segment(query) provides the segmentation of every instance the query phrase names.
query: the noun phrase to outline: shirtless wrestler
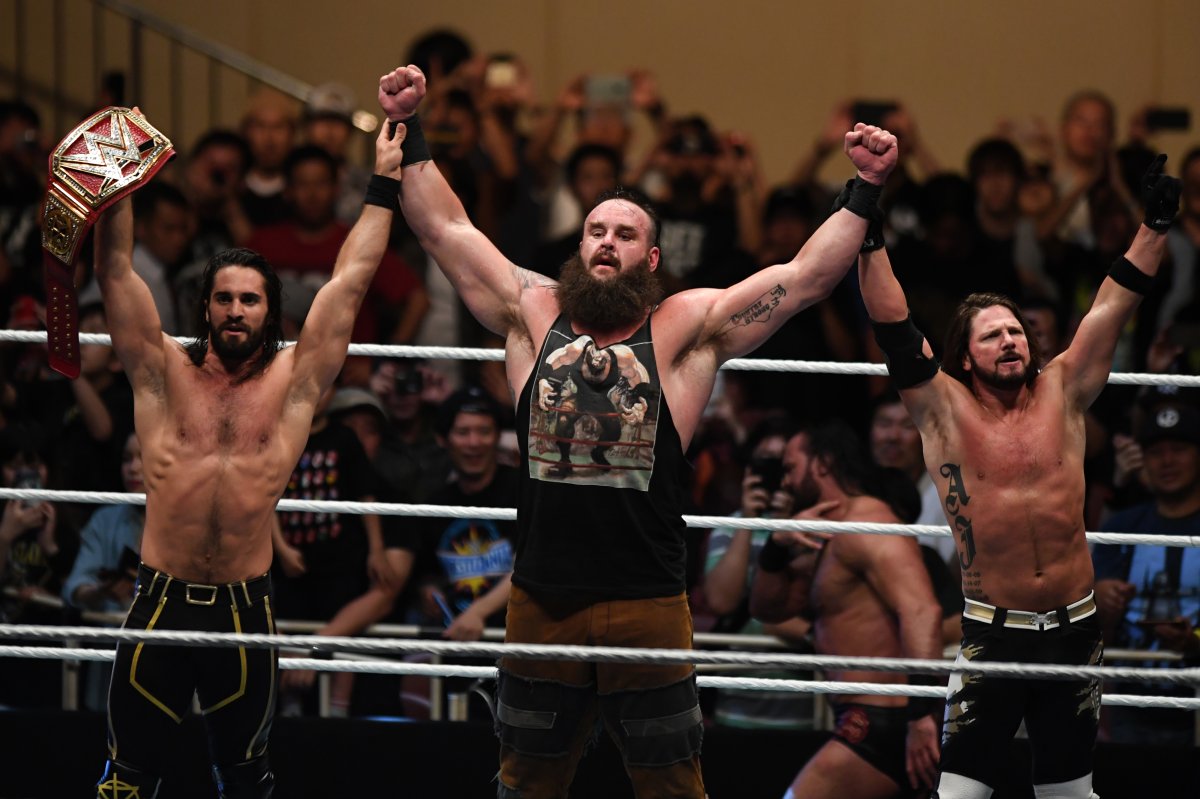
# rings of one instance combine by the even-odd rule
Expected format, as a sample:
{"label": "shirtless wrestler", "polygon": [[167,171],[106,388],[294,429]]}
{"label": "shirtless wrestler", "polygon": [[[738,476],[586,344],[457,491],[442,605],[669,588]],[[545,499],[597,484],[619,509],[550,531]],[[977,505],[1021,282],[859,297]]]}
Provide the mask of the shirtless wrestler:
{"label": "shirtless wrestler", "polygon": [[[911,322],[905,297],[883,249],[866,250],[860,258],[860,288],[893,380],[922,437],[926,467],[939,490],[958,548],[965,605],[959,663],[986,660],[1092,665],[1101,663],[1102,647],[1093,594],[1093,570],[1083,529],[1085,412],[1105,386],[1119,337],[1156,275],[1180,195],[1180,182],[1161,173],[1165,156],[1160,156],[1143,177],[1142,197],[1145,219],[1124,257],[1117,259],[1067,349],[1044,365],[1025,319],[1011,299],[995,294],[973,294],[960,305],[949,326],[940,370],[928,343]],[[1024,717],[1033,753],[1033,785],[1038,796],[1092,798],[1092,760],[1100,703],[1099,681],[1014,680],[955,674],[950,681],[943,729],[939,784],[935,795],[945,799],[990,797],[1007,745]]]}
{"label": "shirtless wrestler", "polygon": [[[751,596],[751,614],[764,621],[781,622],[803,613],[813,619],[816,651],[823,654],[934,659],[941,657],[940,611],[915,538],[843,534],[831,536],[818,550],[815,537],[795,532],[775,532],[762,550]],[[834,703],[836,726],[831,738],[798,773],[786,797],[866,799],[925,794],[935,782],[938,757],[938,721],[934,719],[941,702],[872,695],[842,695]],[[843,423],[830,423],[792,436],[784,452],[785,486],[806,509],[793,518],[897,524],[901,521],[884,501],[865,492],[876,479],[873,466],[855,434]],[[831,672],[831,677],[842,681],[904,683],[905,675],[846,670]]]}
{"label": "shirtless wrestler", "polygon": [[[115,348],[134,389],[136,431],[142,444],[147,501],[145,527],[135,599],[124,626],[128,628],[273,633],[269,575],[275,506],[305,444],[318,398],[334,381],[344,361],[356,313],[386,246],[399,191],[402,134],[388,139],[385,125],[376,145],[376,170],[360,219],[342,247],[331,279],[317,294],[296,347],[281,349],[280,282],[264,259],[248,249],[219,252],[208,264],[196,320],[196,339],[185,346],[164,334],[148,287],[132,270],[133,220],[128,198],[111,208],[96,225],[95,267]],[[271,649],[194,648],[120,644],[109,692],[108,739],[109,759],[96,796],[155,796],[160,780],[159,765],[196,693],[202,709],[217,788],[222,797],[268,797],[275,784],[266,755],[275,702],[277,657]]]}

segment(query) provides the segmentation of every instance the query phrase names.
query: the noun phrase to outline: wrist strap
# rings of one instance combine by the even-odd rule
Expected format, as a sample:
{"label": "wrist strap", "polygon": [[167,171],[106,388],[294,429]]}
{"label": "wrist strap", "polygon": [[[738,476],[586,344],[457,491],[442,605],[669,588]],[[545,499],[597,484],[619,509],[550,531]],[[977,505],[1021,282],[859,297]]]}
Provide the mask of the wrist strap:
{"label": "wrist strap", "polygon": [[[927,716],[939,717],[945,703],[941,698],[909,696],[906,708],[907,721],[914,721]],[[909,674],[908,679],[908,685],[925,685],[942,686],[940,679],[931,675],[919,674]]]}
{"label": "wrist strap", "polygon": [[1119,285],[1141,295],[1145,295],[1153,288],[1154,277],[1140,270],[1126,258],[1123,256],[1115,260],[1109,272],[1109,276]]}
{"label": "wrist strap", "polygon": [[776,543],[773,537],[769,537],[760,550],[758,558],[758,564],[760,571],[767,573],[777,573],[786,569],[791,560],[791,553],[788,547]]}
{"label": "wrist strap", "polygon": [[[425,139],[418,114],[413,115],[398,122],[406,126],[406,135],[403,143],[401,164],[402,168],[414,164],[432,160],[428,145]],[[389,121],[393,134],[397,123]]]}
{"label": "wrist strap", "polygon": [[399,211],[399,196],[401,181],[383,175],[373,174],[370,179],[364,197],[364,205],[375,205],[388,209],[394,213]]}

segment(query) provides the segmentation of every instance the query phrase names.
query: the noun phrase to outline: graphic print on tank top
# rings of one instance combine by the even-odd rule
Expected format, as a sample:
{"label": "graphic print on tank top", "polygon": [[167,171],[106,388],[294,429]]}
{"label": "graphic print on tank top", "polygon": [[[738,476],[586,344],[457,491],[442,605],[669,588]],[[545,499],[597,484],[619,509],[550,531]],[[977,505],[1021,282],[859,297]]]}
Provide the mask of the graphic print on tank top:
{"label": "graphic print on tank top", "polygon": [[575,336],[561,317],[547,337],[532,385],[528,441],[530,477],[537,480],[625,488],[647,492],[654,467],[654,446],[659,415],[661,391],[646,325],[625,342],[598,349],[590,335]]}

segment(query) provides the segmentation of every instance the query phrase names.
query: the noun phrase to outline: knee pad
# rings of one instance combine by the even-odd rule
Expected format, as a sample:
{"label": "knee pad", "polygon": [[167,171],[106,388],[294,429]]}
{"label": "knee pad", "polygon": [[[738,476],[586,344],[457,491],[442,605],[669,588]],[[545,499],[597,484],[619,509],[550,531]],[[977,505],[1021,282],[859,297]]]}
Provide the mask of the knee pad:
{"label": "knee pad", "polygon": [[153,775],[135,768],[118,760],[108,760],[105,766],[104,774],[97,784],[97,799],[122,799],[129,796],[138,796],[142,799],[155,799],[158,792],[161,780]]}
{"label": "knee pad", "polygon": [[703,734],[702,716],[695,679],[693,675],[682,681],[671,685],[646,690],[614,693],[600,697],[601,709],[607,724],[616,733],[626,766],[662,767],[686,760],[699,753]]}
{"label": "knee pad", "polygon": [[218,789],[220,799],[270,799],[273,793],[275,779],[266,754],[238,764],[213,766],[213,777]]}
{"label": "knee pad", "polygon": [[1033,790],[1037,799],[1100,799],[1092,790],[1092,774],[1090,773],[1077,779],[1061,783],[1034,785]]}
{"label": "knee pad", "polygon": [[581,719],[595,695],[594,685],[573,686],[547,681],[528,680],[501,670],[498,679],[495,728],[501,744],[523,754],[551,757],[567,755]]}
{"label": "knee pad", "polygon": [[989,799],[993,792],[993,788],[981,782],[961,775],[943,771],[940,776],[936,787],[930,799]]}

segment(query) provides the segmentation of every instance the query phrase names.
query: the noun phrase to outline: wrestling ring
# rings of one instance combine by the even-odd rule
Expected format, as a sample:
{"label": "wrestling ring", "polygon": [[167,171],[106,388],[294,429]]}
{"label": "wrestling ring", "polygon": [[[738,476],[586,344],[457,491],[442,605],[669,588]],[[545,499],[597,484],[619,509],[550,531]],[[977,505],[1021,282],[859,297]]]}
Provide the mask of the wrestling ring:
{"label": "wrestling ring", "polygon": [[[817,673],[842,669],[943,676],[965,670],[951,660],[839,657],[781,651],[782,642],[775,638],[696,633],[696,650],[504,644],[495,640],[503,631],[490,631],[481,642],[460,642],[415,638],[419,629],[402,625],[376,625],[365,636],[349,638],[308,635],[316,624],[279,622],[279,628],[296,634],[258,635],[129,630],[90,626],[0,624],[0,657],[64,661],[67,675],[83,661],[112,661],[112,651],[78,646],[84,641],[108,647],[119,641],[206,647],[277,648],[300,655],[280,658],[280,668],[363,674],[431,677],[430,719],[437,720],[447,716],[438,680],[467,677],[483,687],[496,676],[495,667],[446,664],[442,659],[506,657],[614,662],[695,663],[700,687],[824,695],[844,693],[945,698],[944,687],[885,683],[867,683],[716,675],[713,670],[746,672],[783,669]],[[1196,696],[1169,696],[1105,693],[1104,706],[1200,710],[1200,668],[1180,665],[1174,653],[1106,650],[1106,660],[1147,662],[1145,666],[1072,667],[990,662],[969,664],[968,671],[1008,678],[1066,679],[1097,678],[1105,681],[1140,682],[1183,687]],[[845,523],[696,516],[684,516],[689,528],[733,527],[845,534],[951,536],[947,526]],[[411,504],[281,500],[278,509],[330,513],[515,520],[515,509]],[[503,360],[503,351],[440,347],[357,345],[350,345],[351,355],[433,359]],[[723,368],[823,374],[884,375],[883,365],[738,359]],[[145,504],[144,494],[0,488],[0,499],[107,504]],[[1200,536],[1088,532],[1087,539],[1094,543],[1191,547],[1200,545]],[[1200,376],[1113,374],[1108,383],[1118,385],[1200,386]],[[41,343],[46,333],[0,330],[0,341]],[[1184,784],[1196,785],[1196,759],[1193,747]],[[109,344],[108,336],[83,334],[81,343]],[[804,758],[792,751],[785,770],[793,774]],[[705,646],[744,646],[758,650],[706,651]],[[84,618],[102,624],[117,624],[120,620],[95,614]],[[449,712],[452,721],[462,718],[451,696]],[[1100,777],[1102,758],[1098,756],[1097,788],[1106,797]],[[475,795],[489,796],[494,786],[483,785]],[[406,662],[416,656],[434,660],[426,663]],[[93,757],[92,772],[98,772],[101,757]],[[710,788],[710,796],[726,795]],[[10,795],[0,786],[0,797]]]}

